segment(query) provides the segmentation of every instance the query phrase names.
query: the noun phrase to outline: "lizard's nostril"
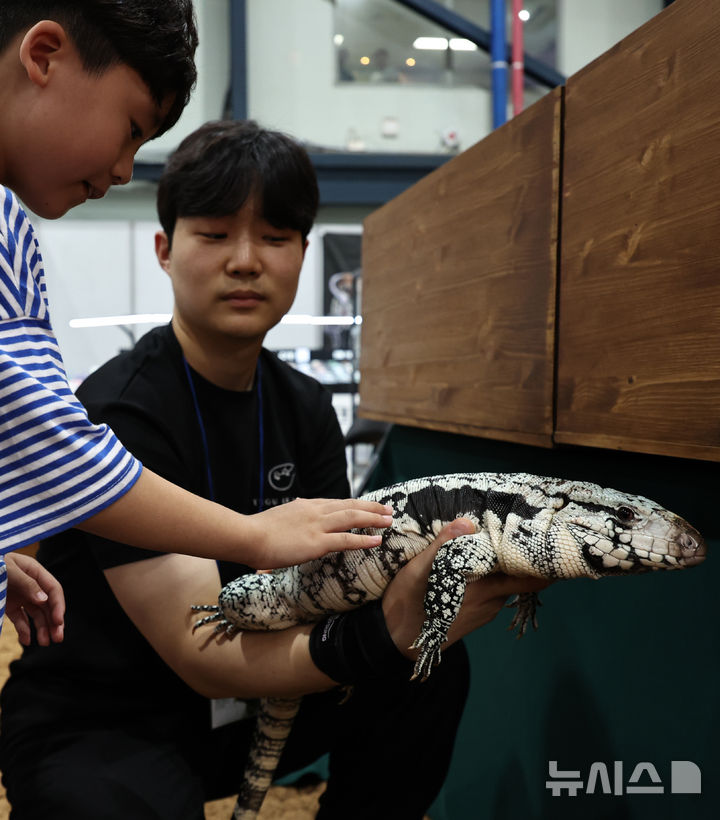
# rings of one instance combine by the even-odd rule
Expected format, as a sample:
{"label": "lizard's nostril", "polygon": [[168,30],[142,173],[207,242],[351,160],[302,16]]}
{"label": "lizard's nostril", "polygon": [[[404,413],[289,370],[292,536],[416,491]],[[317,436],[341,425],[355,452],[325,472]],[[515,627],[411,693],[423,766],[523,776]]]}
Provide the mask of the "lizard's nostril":
{"label": "lizard's nostril", "polygon": [[706,556],[707,548],[705,542],[701,537],[697,537],[687,532],[683,532],[678,537],[677,542],[681,550],[683,561],[686,566],[690,566],[702,562]]}
{"label": "lizard's nostril", "polygon": [[692,551],[694,552],[697,547],[697,542],[691,535],[687,533],[682,533],[679,538],[679,543],[683,551]]}

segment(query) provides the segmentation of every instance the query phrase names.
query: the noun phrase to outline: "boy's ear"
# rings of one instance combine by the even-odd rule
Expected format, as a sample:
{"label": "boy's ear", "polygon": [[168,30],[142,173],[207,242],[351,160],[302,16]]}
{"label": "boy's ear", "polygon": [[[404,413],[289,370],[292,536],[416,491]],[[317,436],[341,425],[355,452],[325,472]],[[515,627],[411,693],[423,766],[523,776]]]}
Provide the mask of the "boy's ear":
{"label": "boy's ear", "polygon": [[25,35],[20,46],[20,59],[30,80],[43,88],[51,77],[53,64],[59,54],[70,47],[70,41],[64,29],[59,23],[49,20],[44,20],[35,24]]}
{"label": "boy's ear", "polygon": [[169,274],[170,260],[170,243],[167,234],[163,231],[158,231],[155,235],[155,250],[158,261],[162,269]]}

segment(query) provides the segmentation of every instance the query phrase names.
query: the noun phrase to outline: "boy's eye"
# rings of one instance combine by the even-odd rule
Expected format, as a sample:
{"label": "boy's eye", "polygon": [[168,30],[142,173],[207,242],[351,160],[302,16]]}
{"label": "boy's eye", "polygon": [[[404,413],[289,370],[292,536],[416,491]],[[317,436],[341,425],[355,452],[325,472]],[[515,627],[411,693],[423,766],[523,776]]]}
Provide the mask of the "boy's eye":
{"label": "boy's eye", "polygon": [[200,233],[200,235],[206,238],[214,240],[218,240],[225,239],[228,235],[225,233],[221,233],[209,232],[205,231]]}
{"label": "boy's eye", "polygon": [[264,240],[276,244],[280,244],[288,241],[289,237],[282,235],[265,235]]}
{"label": "boy's eye", "polygon": [[131,121],[131,138],[133,141],[137,140],[142,139],[143,133],[141,128],[133,121]]}

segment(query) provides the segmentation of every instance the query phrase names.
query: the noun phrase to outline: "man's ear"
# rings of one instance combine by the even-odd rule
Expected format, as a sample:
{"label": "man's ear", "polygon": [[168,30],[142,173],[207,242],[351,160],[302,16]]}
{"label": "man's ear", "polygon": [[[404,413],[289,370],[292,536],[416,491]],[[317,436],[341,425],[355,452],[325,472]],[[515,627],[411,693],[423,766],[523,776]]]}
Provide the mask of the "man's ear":
{"label": "man's ear", "polygon": [[52,69],[57,58],[63,51],[70,48],[70,41],[63,27],[55,21],[43,20],[34,25],[25,35],[21,42],[19,54],[21,62],[30,80],[38,86],[45,87],[52,74]]}
{"label": "man's ear", "polygon": [[162,269],[169,274],[171,252],[169,239],[167,235],[164,231],[158,231],[155,235],[155,250],[158,261]]}

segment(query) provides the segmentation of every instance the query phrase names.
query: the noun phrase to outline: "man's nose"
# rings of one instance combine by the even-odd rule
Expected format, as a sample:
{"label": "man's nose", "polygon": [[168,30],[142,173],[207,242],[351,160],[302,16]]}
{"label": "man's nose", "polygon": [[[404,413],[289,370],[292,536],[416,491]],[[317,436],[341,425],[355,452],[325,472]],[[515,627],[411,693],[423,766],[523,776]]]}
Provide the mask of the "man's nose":
{"label": "man's nose", "polygon": [[262,270],[262,264],[255,244],[250,237],[241,236],[232,244],[232,252],[228,260],[227,268],[229,274],[238,275],[259,274]]}

